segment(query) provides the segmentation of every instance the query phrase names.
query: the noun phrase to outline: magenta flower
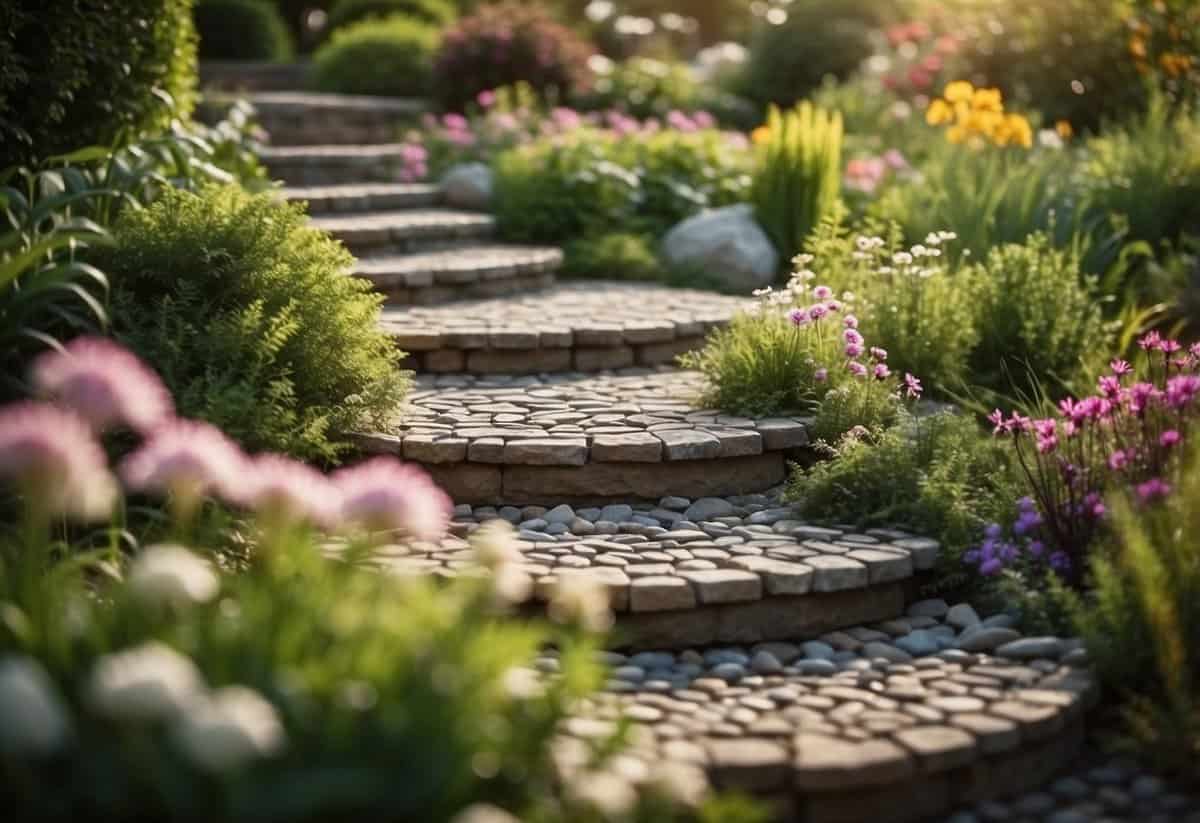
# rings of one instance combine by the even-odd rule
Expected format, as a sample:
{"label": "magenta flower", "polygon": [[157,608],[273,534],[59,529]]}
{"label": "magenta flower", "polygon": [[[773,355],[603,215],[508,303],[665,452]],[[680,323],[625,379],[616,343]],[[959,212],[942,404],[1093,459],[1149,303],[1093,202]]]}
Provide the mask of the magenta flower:
{"label": "magenta flower", "polygon": [[1158,350],[1165,354],[1172,354],[1181,350],[1182,348],[1181,344],[1172,339],[1162,339],[1158,345]]}
{"label": "magenta flower", "polygon": [[864,344],[864,339],[860,333],[854,329],[847,328],[843,333],[843,338],[846,343],[861,346]]}
{"label": "magenta flower", "polygon": [[833,294],[832,290],[828,286],[818,285],[813,289],[812,294],[815,300],[827,301],[832,298]]}
{"label": "magenta flower", "polygon": [[817,382],[826,382],[828,378],[828,370],[825,368],[818,368],[814,373],[814,380]]}
{"label": "magenta flower", "polygon": [[216,494],[233,503],[244,503],[253,490],[252,474],[240,449],[218,429],[206,423],[187,420],[174,420],[155,429],[141,446],[124,460],[119,469],[121,477],[129,488],[138,492],[176,495],[192,506],[206,494]]}
{"label": "magenta flower", "polygon": [[496,93],[490,89],[479,92],[476,98],[477,103],[484,109],[490,108],[492,106],[496,103]]}
{"label": "magenta flower", "polygon": [[1162,340],[1161,335],[1156,331],[1151,331],[1138,340],[1138,344],[1141,349],[1146,350],[1157,349]]}
{"label": "magenta flower", "polygon": [[993,412],[988,415],[986,419],[993,425],[993,435],[999,435],[1008,432],[1008,428],[1002,411],[996,408]]}
{"label": "magenta flower", "polygon": [[878,361],[886,361],[888,357],[888,353],[885,349],[878,347],[871,347],[870,352],[871,356]]}
{"label": "magenta flower", "polygon": [[1170,429],[1165,431],[1160,435],[1159,440],[1160,445],[1164,448],[1170,449],[1179,444],[1182,440],[1182,435],[1178,430]]}
{"label": "magenta flower", "polygon": [[46,404],[22,403],[0,408],[0,477],[14,482],[27,497],[26,503],[46,516],[65,514],[86,521],[101,519],[110,513],[118,488],[108,469],[106,457],[88,425],[75,413]]}
{"label": "magenta flower", "polygon": [[858,320],[856,316],[850,313],[843,318],[843,324],[846,329],[858,329]]}
{"label": "magenta flower", "polygon": [[809,323],[809,318],[807,310],[799,308],[794,308],[787,313],[788,318],[793,325],[799,327]]}
{"label": "magenta flower", "polygon": [[825,304],[828,310],[833,313],[840,312],[844,305],[838,300],[830,299],[832,300],[827,300]]}
{"label": "magenta flower", "polygon": [[1127,452],[1123,450],[1115,450],[1109,457],[1107,463],[1110,469],[1114,471],[1122,471],[1128,464],[1129,460],[1129,456]]}
{"label": "magenta flower", "polygon": [[340,470],[331,477],[341,494],[341,517],[344,523],[360,526],[370,531],[385,531],[399,529],[419,540],[436,540],[445,533],[452,509],[451,501],[423,470],[388,457],[377,457],[352,467]]}
{"label": "magenta flower", "polygon": [[864,377],[867,375],[868,371],[867,367],[863,364],[852,360],[847,365],[848,370],[856,377]]}
{"label": "magenta flower", "polygon": [[923,387],[919,379],[909,373],[905,373],[904,378],[905,389],[906,395],[910,398],[919,399],[923,392]]}
{"label": "magenta flower", "polygon": [[883,363],[878,363],[874,366],[873,373],[874,378],[881,381],[887,379],[891,373],[887,365]]}
{"label": "magenta flower", "polygon": [[1119,377],[1133,373],[1134,369],[1128,362],[1122,359],[1115,359],[1110,362],[1110,367],[1113,373]]}
{"label": "magenta flower", "polygon": [[693,121],[699,128],[704,129],[714,128],[717,122],[714,116],[707,111],[702,110],[693,113]]}
{"label": "magenta flower", "polygon": [[845,346],[844,352],[846,356],[850,358],[857,358],[863,353],[863,349],[862,345],[855,343],[850,343]]}
{"label": "magenta flower", "polygon": [[1165,399],[1167,405],[1172,409],[1180,410],[1188,406],[1200,391],[1200,377],[1193,375],[1180,375],[1167,380]]}
{"label": "magenta flower", "polygon": [[1098,388],[1101,394],[1108,398],[1114,398],[1120,395],[1121,388],[1119,378],[1115,376],[1105,375],[1098,378]]}
{"label": "magenta flower", "polygon": [[459,131],[469,129],[469,122],[462,114],[453,113],[446,113],[441,120],[444,126],[452,131]]}
{"label": "magenta flower", "polygon": [[811,320],[818,321],[828,314],[828,308],[823,304],[818,303],[812,306],[808,309],[808,313]]}
{"label": "magenta flower", "polygon": [[1152,478],[1138,485],[1136,490],[1138,498],[1142,503],[1147,504],[1166,498],[1171,493],[1172,489],[1170,485],[1160,478]]}
{"label": "magenta flower", "polygon": [[131,352],[104,338],[84,337],[75,339],[61,351],[48,351],[37,358],[32,369],[33,382],[40,393],[73,410],[99,431],[115,425],[123,425],[140,432],[146,432],[173,414],[173,402],[159,377]]}
{"label": "magenta flower", "polygon": [[240,502],[272,522],[307,522],[326,527],[334,527],[341,508],[340,491],[324,474],[304,464],[281,455],[269,454],[255,457],[249,465],[250,473],[245,494]]}

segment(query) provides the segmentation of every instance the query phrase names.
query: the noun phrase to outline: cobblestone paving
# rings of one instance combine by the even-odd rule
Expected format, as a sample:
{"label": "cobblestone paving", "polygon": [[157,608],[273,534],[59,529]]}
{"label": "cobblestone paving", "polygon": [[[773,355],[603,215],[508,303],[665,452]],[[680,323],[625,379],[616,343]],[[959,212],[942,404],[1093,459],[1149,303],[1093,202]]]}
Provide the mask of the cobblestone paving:
{"label": "cobblestone paving", "polygon": [[[493,245],[482,245],[405,255],[380,255],[359,260],[354,273],[372,281],[377,289],[386,293],[399,289],[414,289],[435,286],[461,286],[553,272],[562,264],[562,253],[558,248]],[[487,321],[484,310],[506,316],[510,306],[536,301],[537,297],[524,296],[505,300],[496,304],[464,301],[441,309],[425,308],[418,310],[388,309],[383,316],[383,322],[398,339],[413,334],[420,336],[440,323],[451,329]]]}
{"label": "cobblestone paving", "polygon": [[451,245],[452,241],[490,237],[494,231],[494,219],[489,215],[473,212],[438,208],[325,215],[314,217],[311,223],[342,241],[352,252],[393,249],[403,251],[414,251],[425,248],[431,242],[440,246]]}
{"label": "cobblestone paving", "polygon": [[349,213],[386,209],[423,208],[434,206],[440,197],[436,186],[429,184],[397,183],[367,183],[318,186],[282,187],[278,193],[287,200],[307,202],[310,214]]}

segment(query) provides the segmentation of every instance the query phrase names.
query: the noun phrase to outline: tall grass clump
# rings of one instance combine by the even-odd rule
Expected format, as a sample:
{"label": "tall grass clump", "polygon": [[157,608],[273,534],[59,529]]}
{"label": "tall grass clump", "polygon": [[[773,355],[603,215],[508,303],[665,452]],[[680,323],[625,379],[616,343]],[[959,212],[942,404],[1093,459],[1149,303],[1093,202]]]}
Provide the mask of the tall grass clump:
{"label": "tall grass clump", "polygon": [[751,185],[750,196],[757,218],[783,258],[789,260],[802,249],[806,238],[820,220],[835,209],[841,188],[843,125],[840,113],[826,111],[805,102],[786,112],[773,105],[769,110],[765,131],[759,131],[760,155]]}

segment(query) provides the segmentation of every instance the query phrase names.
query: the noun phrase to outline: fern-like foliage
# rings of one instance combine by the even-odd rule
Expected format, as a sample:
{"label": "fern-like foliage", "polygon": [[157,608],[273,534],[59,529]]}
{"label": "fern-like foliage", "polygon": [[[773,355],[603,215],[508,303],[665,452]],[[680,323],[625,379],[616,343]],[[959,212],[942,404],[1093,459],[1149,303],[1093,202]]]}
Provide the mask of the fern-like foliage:
{"label": "fern-like foliage", "polygon": [[398,369],[399,352],[377,325],[380,300],[365,282],[347,275],[353,259],[336,241],[307,225],[303,212],[265,195],[250,195],[233,186],[203,188],[198,194],[169,189],[148,209],[124,212],[114,229],[115,247],[101,256],[113,282],[112,307],[114,334],[161,373],[184,415],[210,420],[251,449],[279,450],[308,459],[332,461],[342,451],[346,432],[386,425],[408,387],[408,375]]}

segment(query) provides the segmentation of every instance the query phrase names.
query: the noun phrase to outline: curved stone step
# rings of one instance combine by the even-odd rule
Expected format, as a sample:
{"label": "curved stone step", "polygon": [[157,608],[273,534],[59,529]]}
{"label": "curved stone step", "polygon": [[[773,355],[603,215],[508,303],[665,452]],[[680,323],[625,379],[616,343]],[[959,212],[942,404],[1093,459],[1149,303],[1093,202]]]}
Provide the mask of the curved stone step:
{"label": "curved stone step", "polygon": [[412,355],[412,366],[420,371],[441,373],[522,374],[574,370],[582,372],[673,362],[679,354],[699,348],[709,330],[724,325],[738,311],[750,305],[749,300],[696,290],[668,288],[660,285],[602,281],[575,281],[559,284],[541,293],[428,308],[385,308],[381,321],[401,348]]}
{"label": "curved stone step", "polygon": [[703,385],[699,373],[658,368],[628,370],[593,376],[566,374],[524,377],[422,376],[390,431],[358,436],[364,450],[395,454],[424,465],[453,499],[463,503],[551,503],[639,498],[655,499],[674,494],[696,497],[752,493],[781,483],[786,475],[786,459],[808,443],[804,420],[795,416],[749,420],[691,406]]}
{"label": "curved stone step", "polygon": [[390,549],[385,562],[392,570],[403,573],[453,575],[473,558],[467,538],[479,524],[500,516],[517,526],[523,569],[534,583],[531,600],[544,603],[560,576],[592,575],[606,586],[616,615],[616,637],[623,648],[679,648],[723,642],[760,642],[831,631],[861,622],[886,620],[900,616],[916,580],[937,562],[938,543],[900,531],[818,527],[802,521],[792,505],[781,503],[779,488],[768,493],[724,498],[663,498],[658,504],[610,503],[603,506],[503,507],[458,505],[451,535],[439,544]]}
{"label": "curved stone step", "polygon": [[387,182],[397,180],[404,161],[404,143],[378,143],[355,145],[320,144],[291,146],[275,145],[264,147],[259,155],[274,179],[280,179],[290,186],[312,186],[333,185],[360,182]]}
{"label": "curved stone step", "polygon": [[286,187],[279,189],[279,194],[288,201],[307,203],[310,215],[349,214],[382,210],[424,208],[436,205],[440,197],[438,187],[430,184],[414,183],[351,183],[335,185]]}
{"label": "curved stone step", "polygon": [[[608,735],[622,718],[631,723],[629,757],[654,770],[671,769],[705,787],[745,793],[770,805],[773,819],[801,823],[910,823],[939,818],[959,806],[1032,790],[1072,763],[1083,743],[1086,711],[1098,698],[1093,678],[1066,642],[1042,643],[1043,653],[993,654],[951,650],[915,658],[895,646],[898,635],[920,620],[926,631],[962,635],[942,618],[906,618],[829,634],[812,642],[768,643],[756,646],[649,652],[629,656],[606,654],[613,673],[608,688],[585,701],[562,729],[565,738],[554,748],[561,767],[581,766],[589,750],[585,742]],[[552,651],[535,665],[539,671],[555,671]]]}
{"label": "curved stone step", "polygon": [[255,93],[243,96],[256,108],[259,123],[268,132],[271,144],[278,146],[291,146],[311,144],[355,144],[384,143],[395,140],[404,128],[412,125],[429,108],[425,100],[291,91]]}
{"label": "curved stone step", "polygon": [[397,252],[401,253],[462,246],[464,241],[488,238],[495,232],[495,222],[493,217],[484,213],[435,208],[366,212],[355,214],[322,215],[312,219],[313,225],[328,232],[343,243],[355,254]]}
{"label": "curved stone step", "polygon": [[298,89],[306,87],[311,66],[308,61],[284,63],[257,61],[215,60],[203,59],[198,62],[199,83],[206,99],[225,96],[220,93],[237,93],[244,96],[245,92]]}
{"label": "curved stone step", "polygon": [[[483,245],[404,255],[373,256],[358,260],[354,274],[372,281],[376,290],[386,295],[389,303],[403,305],[429,305],[453,300],[476,299],[539,291],[552,285],[562,261],[562,251],[556,248],[501,245]],[[461,308],[452,311],[461,317]]]}

